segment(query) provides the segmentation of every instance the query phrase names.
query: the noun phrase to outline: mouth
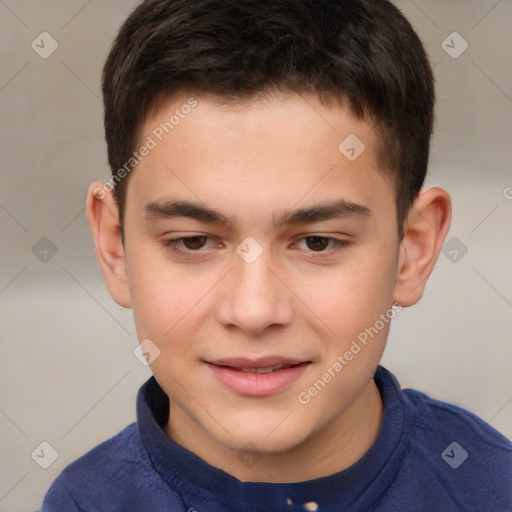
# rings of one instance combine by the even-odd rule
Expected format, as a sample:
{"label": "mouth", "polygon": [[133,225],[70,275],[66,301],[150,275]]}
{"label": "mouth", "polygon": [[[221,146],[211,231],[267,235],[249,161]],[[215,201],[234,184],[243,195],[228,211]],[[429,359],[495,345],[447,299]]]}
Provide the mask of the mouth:
{"label": "mouth", "polygon": [[235,371],[240,371],[248,373],[254,373],[263,374],[272,373],[276,371],[290,368],[298,365],[286,365],[270,367],[264,367],[256,368],[252,367],[244,368],[231,367],[224,365],[219,366],[221,367],[231,369]]}
{"label": "mouth", "polygon": [[279,357],[268,357],[254,360],[242,358],[216,360],[212,361],[204,361],[218,381],[230,390],[242,395],[257,396],[271,395],[280,392],[303,375],[312,361],[296,360]]}

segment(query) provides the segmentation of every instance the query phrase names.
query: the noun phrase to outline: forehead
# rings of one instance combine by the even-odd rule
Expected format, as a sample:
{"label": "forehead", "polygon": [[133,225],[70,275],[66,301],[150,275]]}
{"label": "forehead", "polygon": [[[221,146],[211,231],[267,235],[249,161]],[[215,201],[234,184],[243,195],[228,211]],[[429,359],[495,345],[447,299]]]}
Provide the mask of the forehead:
{"label": "forehead", "polygon": [[215,207],[229,207],[254,214],[265,211],[265,205],[289,205],[316,200],[328,201],[343,198],[354,203],[370,205],[379,200],[393,200],[393,193],[384,170],[379,167],[378,137],[375,127],[366,121],[356,118],[348,107],[343,105],[324,106],[316,96],[290,93],[278,93],[235,103],[226,101],[214,96],[182,93],[158,104],[142,125],[139,140],[139,148],[146,144],[153,147],[138,164],[131,178],[134,186],[128,187],[128,195],[142,207],[144,202],[179,196],[201,201]]}

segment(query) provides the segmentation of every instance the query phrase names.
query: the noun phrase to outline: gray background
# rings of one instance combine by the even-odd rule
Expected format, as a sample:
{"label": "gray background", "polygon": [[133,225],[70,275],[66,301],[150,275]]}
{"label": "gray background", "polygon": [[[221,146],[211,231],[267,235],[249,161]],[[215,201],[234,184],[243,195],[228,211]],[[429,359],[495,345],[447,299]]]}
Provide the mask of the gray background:
{"label": "gray background", "polygon": [[[0,0],[0,47],[3,55],[0,73],[1,150],[0,225],[0,451],[0,512],[35,509],[51,482],[68,463],[135,420],[134,403],[137,389],[152,374],[132,354],[137,342],[131,311],[117,306],[107,292],[94,253],[92,238],[84,212],[85,193],[91,180],[108,178],[100,96],[100,72],[114,35],[137,1],[61,0]],[[403,387],[412,387],[469,409],[512,438],[512,343],[512,187],[512,65],[511,0],[400,0],[395,3],[402,9],[424,42],[435,67],[438,100],[436,133],[432,148],[429,186],[442,185],[453,196],[454,216],[448,239],[456,238],[440,257],[421,303],[400,313],[394,321],[383,363],[396,374]],[[40,57],[30,45],[45,30],[60,46],[47,60]],[[30,455],[45,440],[58,452],[58,457],[48,469],[41,468]],[[46,236],[58,250],[42,261],[44,246],[35,245]],[[461,51],[463,42],[458,36],[446,38],[456,30],[470,46],[457,58],[452,58],[441,45],[453,54]]]}

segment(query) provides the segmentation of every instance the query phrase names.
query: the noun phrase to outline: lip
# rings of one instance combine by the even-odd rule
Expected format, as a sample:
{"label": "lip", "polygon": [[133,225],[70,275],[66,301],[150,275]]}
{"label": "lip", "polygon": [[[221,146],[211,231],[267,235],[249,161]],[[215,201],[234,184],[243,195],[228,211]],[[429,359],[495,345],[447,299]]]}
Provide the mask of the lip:
{"label": "lip", "polygon": [[[241,395],[256,396],[264,396],[271,395],[283,390],[303,375],[312,362],[309,361],[272,356],[258,359],[238,358],[222,359],[211,361],[204,361],[217,380],[223,385]],[[287,368],[277,369],[269,373],[257,373],[257,369],[267,368],[285,366]]]}

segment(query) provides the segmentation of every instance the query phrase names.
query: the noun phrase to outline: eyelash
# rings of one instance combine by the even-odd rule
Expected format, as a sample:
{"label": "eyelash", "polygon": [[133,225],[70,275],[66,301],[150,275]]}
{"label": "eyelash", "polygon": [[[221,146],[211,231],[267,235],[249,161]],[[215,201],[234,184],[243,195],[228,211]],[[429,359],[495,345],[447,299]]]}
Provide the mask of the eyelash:
{"label": "eyelash", "polygon": [[[201,253],[201,250],[184,249],[178,248],[178,244],[184,240],[191,240],[197,238],[203,238],[212,239],[206,235],[194,235],[196,236],[185,237],[181,237],[173,239],[168,239],[163,242],[163,245],[175,253],[181,255],[188,255],[196,253]],[[335,238],[318,235],[309,235],[298,240],[300,241],[310,238],[316,238],[333,242],[334,248],[330,250],[316,251],[307,251],[314,255],[328,254],[333,251],[337,252],[341,250],[349,244],[348,241]]]}

